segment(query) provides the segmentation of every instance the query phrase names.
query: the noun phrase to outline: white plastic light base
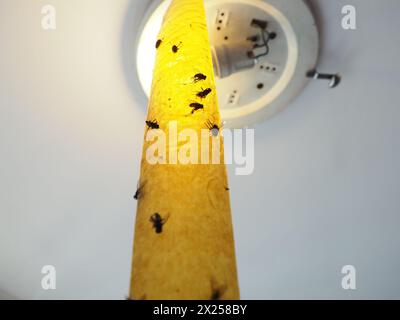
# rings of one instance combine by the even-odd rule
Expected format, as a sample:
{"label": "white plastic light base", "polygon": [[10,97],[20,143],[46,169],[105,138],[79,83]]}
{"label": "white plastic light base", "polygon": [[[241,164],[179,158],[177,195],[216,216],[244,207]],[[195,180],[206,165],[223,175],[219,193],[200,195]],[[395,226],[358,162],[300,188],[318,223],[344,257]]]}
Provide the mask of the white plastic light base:
{"label": "white plastic light base", "polygon": [[[245,127],[268,119],[289,105],[292,100],[299,95],[309,81],[306,76],[307,72],[316,68],[319,50],[319,35],[313,15],[307,5],[301,0],[205,0],[208,28],[212,46],[244,41],[249,37],[259,34],[258,30],[251,26],[251,20],[256,19],[268,21],[268,31],[276,33],[276,37],[269,43],[270,51],[268,55],[260,58],[254,68],[243,70],[222,79],[216,79],[221,115],[226,127]],[[145,92],[149,97],[156,52],[155,45],[164,14],[172,0],[153,0],[143,21],[138,40],[136,61],[139,80]]]}

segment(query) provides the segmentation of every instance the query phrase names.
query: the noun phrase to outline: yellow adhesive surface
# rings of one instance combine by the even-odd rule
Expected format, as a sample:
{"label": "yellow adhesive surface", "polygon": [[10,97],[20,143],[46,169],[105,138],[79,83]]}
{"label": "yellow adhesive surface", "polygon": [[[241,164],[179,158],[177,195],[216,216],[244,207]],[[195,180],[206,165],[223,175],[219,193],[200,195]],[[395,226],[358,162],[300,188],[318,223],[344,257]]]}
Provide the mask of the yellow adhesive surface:
{"label": "yellow adhesive surface", "polygon": [[[234,248],[234,244],[226,169],[225,164],[195,164],[150,164],[146,159],[146,150],[155,142],[148,142],[145,138],[141,167],[140,190],[136,221],[130,295],[129,299],[239,299],[239,293]],[[203,0],[173,0],[165,16],[158,43],[157,54],[147,120],[156,122],[168,138],[170,121],[177,121],[178,134],[182,129],[190,128],[197,131],[199,138],[201,129],[207,129],[207,122],[220,124],[220,119]],[[167,160],[170,161],[169,151],[178,151],[185,143],[172,144],[167,138]],[[157,233],[152,218],[156,212],[162,220],[162,231]],[[223,159],[223,143],[221,137],[208,136],[209,144],[216,140],[220,143],[221,159]],[[204,109],[192,112],[191,103],[199,103],[204,105]],[[203,99],[196,95],[209,87],[212,91]],[[206,79],[197,81],[195,74],[205,75]],[[146,127],[146,134],[151,130],[157,130]]]}

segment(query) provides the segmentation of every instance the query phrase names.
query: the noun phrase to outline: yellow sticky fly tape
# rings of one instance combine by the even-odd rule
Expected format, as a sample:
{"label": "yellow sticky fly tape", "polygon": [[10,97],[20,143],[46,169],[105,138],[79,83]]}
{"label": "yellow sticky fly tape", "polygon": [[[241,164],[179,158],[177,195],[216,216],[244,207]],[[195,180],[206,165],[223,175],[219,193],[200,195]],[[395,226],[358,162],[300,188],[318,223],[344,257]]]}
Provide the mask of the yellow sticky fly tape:
{"label": "yellow sticky fly tape", "polygon": [[[238,286],[230,205],[226,168],[223,161],[219,164],[182,164],[177,158],[185,144],[170,138],[186,129],[190,129],[201,135],[201,130],[215,130],[221,122],[219,111],[203,0],[173,0],[164,18],[163,24],[155,48],[157,55],[149,104],[141,166],[141,177],[137,194],[138,202],[135,232],[130,294],[129,298],[137,300],[144,299],[239,299],[239,290]],[[165,156],[160,156],[160,163],[153,164],[148,161],[148,151],[155,142],[149,140],[147,135],[163,131],[167,139]],[[216,141],[220,154],[220,159],[223,160],[223,142],[221,136],[207,135],[207,141],[211,144]],[[205,156],[200,152],[195,157]]]}

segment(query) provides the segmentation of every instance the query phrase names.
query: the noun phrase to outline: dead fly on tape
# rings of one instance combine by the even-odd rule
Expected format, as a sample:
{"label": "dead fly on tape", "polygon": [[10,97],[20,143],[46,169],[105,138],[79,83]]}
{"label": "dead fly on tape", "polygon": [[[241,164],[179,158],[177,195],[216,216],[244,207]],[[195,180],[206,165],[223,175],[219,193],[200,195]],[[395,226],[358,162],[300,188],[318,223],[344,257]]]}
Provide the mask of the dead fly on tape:
{"label": "dead fly on tape", "polygon": [[146,121],[146,125],[147,125],[149,129],[158,129],[160,128],[158,123],[156,119],[155,119],[151,121]]}
{"label": "dead fly on tape", "polygon": [[152,222],[154,228],[157,234],[162,233],[164,224],[167,222],[168,218],[168,215],[167,217],[163,219],[159,213],[154,213],[150,218],[150,220],[148,221]]}
{"label": "dead fly on tape", "polygon": [[191,113],[193,114],[195,111],[202,110],[204,109],[204,105],[199,103],[191,103],[190,105],[190,109],[191,108],[193,109]]}
{"label": "dead fly on tape", "polygon": [[211,88],[207,88],[207,89],[201,91],[196,94],[196,96],[202,99],[206,98],[212,91],[212,89]]}

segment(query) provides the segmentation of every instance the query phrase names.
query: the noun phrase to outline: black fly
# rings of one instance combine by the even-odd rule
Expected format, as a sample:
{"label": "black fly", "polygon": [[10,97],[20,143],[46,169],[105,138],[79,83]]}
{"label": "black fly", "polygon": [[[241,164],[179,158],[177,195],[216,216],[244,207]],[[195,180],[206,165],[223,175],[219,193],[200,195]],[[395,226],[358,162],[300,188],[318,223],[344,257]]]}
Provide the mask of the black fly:
{"label": "black fly", "polygon": [[181,43],[178,45],[173,45],[172,47],[172,51],[173,53],[177,53],[180,47]]}
{"label": "black fly", "polygon": [[141,195],[141,193],[140,186],[135,193],[134,198],[136,200],[138,200]]}
{"label": "black fly", "polygon": [[211,135],[215,137],[218,136],[219,132],[220,129],[218,125],[214,123],[209,120],[207,120],[207,122],[205,124],[210,131]]}
{"label": "black fly", "polygon": [[160,39],[158,40],[157,40],[156,44],[155,48],[156,46],[156,49],[158,49],[162,43],[162,40]]}
{"label": "black fly", "polygon": [[159,124],[158,124],[156,119],[155,119],[151,121],[146,121],[146,125],[151,129],[159,129]]}
{"label": "black fly", "polygon": [[201,73],[197,73],[199,74],[196,74],[193,78],[194,83],[196,83],[200,81],[203,81],[207,79],[207,76]]}
{"label": "black fly", "polygon": [[220,300],[221,296],[222,295],[220,290],[218,289],[216,289],[212,291],[211,300]]}
{"label": "black fly", "polygon": [[197,97],[204,99],[205,98],[212,92],[212,89],[210,88],[206,88],[208,89],[203,90],[198,93],[197,92]]}
{"label": "black fly", "polygon": [[138,182],[137,189],[135,193],[134,198],[135,200],[139,200],[139,199],[143,194],[143,188],[145,184],[146,183],[140,184],[140,182]]}
{"label": "black fly", "polygon": [[211,288],[212,290],[210,298],[212,300],[220,300],[226,292],[227,288],[225,285],[221,286],[217,286],[217,285],[213,279],[211,282]]}
{"label": "black fly", "polygon": [[192,103],[191,102],[190,107],[193,108],[192,113],[191,111],[192,115],[195,111],[202,109],[204,109],[204,105],[199,103]]}
{"label": "black fly", "polygon": [[150,220],[149,221],[153,223],[153,227],[155,230],[157,234],[162,233],[163,225],[167,222],[168,218],[168,217],[165,219],[162,218],[159,213],[154,213],[150,218]]}

